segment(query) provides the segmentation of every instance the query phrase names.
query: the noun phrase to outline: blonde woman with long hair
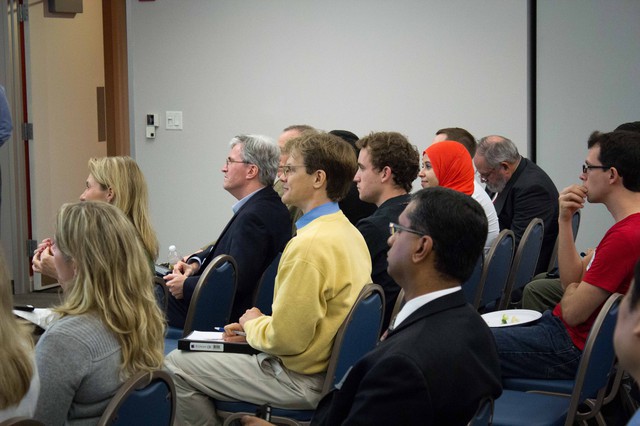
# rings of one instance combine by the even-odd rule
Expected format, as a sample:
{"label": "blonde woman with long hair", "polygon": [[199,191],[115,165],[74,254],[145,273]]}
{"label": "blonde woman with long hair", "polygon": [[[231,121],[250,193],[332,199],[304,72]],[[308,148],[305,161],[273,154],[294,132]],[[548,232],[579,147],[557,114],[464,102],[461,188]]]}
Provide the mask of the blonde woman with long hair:
{"label": "blonde woman with long hair", "polygon": [[41,382],[41,393],[35,417],[48,424],[72,423],[81,419],[84,424],[97,423],[105,408],[124,380],[139,371],[151,371],[162,368],[164,319],[155,301],[147,253],[133,225],[120,209],[104,202],[87,201],[63,205],[57,215],[55,239],[52,247],[53,257],[59,280],[66,289],[64,301],[52,310],[60,316],[40,338],[36,348],[36,359]]}
{"label": "blonde woman with long hair", "polygon": [[[150,269],[158,255],[158,241],[149,219],[148,191],[145,179],[138,165],[130,156],[115,156],[110,157],[91,158],[88,163],[89,175],[86,181],[86,188],[80,196],[80,201],[104,201],[114,205],[124,212],[134,225],[147,253]],[[35,251],[32,262],[33,270],[58,279],[51,253],[51,239],[46,238]]]}
{"label": "blonde woman with long hair", "polygon": [[24,416],[29,417],[33,416],[37,401],[39,389],[39,381],[35,364],[31,333],[33,328],[27,323],[17,319],[12,312],[13,306],[13,300],[10,283],[4,259],[0,252],[0,422],[12,417]]}

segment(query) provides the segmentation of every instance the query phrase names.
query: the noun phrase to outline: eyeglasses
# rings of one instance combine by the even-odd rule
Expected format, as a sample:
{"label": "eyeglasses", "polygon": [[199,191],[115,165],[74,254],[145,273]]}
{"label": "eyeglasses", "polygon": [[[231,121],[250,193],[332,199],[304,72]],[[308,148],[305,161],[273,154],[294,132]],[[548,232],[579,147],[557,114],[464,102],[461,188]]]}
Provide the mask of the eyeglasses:
{"label": "eyeglasses", "polygon": [[582,172],[585,174],[587,174],[589,170],[594,169],[598,169],[607,170],[611,168],[611,166],[598,166],[586,164],[583,164],[582,167]]}
{"label": "eyeglasses", "polygon": [[485,183],[486,182],[487,182],[489,177],[495,172],[496,168],[493,168],[489,171],[485,173],[482,173],[478,170],[477,172],[480,177],[481,182]]}
{"label": "eyeglasses", "polygon": [[227,158],[225,161],[227,167],[228,167],[230,163],[238,163],[251,164],[250,162],[243,160],[234,160],[230,158]]}
{"label": "eyeglasses", "polygon": [[282,167],[282,176],[286,178],[288,174],[289,174],[293,171],[295,172],[296,169],[300,167],[307,167],[303,165],[286,165]]}
{"label": "eyeglasses", "polygon": [[426,235],[425,233],[406,227],[400,225],[392,222],[391,223],[390,221],[389,226],[390,235],[393,235],[397,233],[404,232],[402,231],[412,233],[419,236],[423,236]]}

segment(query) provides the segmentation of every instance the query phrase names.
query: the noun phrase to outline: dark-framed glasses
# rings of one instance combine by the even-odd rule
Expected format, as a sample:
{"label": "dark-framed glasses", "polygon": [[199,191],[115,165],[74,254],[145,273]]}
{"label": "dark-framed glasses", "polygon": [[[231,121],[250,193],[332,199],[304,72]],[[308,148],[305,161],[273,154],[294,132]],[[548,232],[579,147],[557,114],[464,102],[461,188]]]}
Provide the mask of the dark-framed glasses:
{"label": "dark-framed glasses", "polygon": [[419,236],[423,236],[427,235],[423,232],[418,231],[407,227],[405,227],[396,223],[390,222],[389,225],[389,229],[390,235],[393,235],[397,233],[404,232],[408,232]]}
{"label": "dark-framed glasses", "polygon": [[585,164],[582,165],[582,172],[585,174],[587,174],[589,170],[596,169],[598,169],[607,170],[611,168],[611,166],[602,166],[590,165],[585,163]]}

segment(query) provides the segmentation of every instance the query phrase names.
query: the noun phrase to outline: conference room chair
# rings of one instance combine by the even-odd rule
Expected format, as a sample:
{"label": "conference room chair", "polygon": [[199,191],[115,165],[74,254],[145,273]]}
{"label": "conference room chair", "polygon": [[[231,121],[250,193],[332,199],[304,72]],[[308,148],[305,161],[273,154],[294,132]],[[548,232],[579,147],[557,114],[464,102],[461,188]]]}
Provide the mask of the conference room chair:
{"label": "conference room chair", "polygon": [[490,397],[486,397],[480,401],[478,409],[472,419],[468,424],[468,426],[490,426],[492,425],[494,405],[493,399]]}
{"label": "conference room chair", "polygon": [[237,264],[231,255],[219,255],[214,258],[200,276],[193,293],[188,311],[184,329],[173,327],[168,327],[165,339],[165,355],[177,348],[178,340],[189,335],[193,330],[204,331],[213,331],[217,327],[222,327],[229,322],[237,285]]}
{"label": "conference room chair", "polygon": [[[557,238],[551,256],[547,274],[553,276],[559,276],[558,265],[558,249],[559,243]],[[576,240],[579,228],[581,215],[578,209],[574,214],[572,218],[572,225],[573,237],[574,241]]]}
{"label": "conference room chair", "polygon": [[497,309],[505,289],[509,275],[514,252],[515,238],[512,231],[504,229],[493,242],[485,258],[485,259],[474,305],[480,312],[487,312]]}
{"label": "conference room chair", "polygon": [[140,426],[170,426],[174,423],[176,408],[176,396],[173,380],[167,372],[160,370],[152,372],[140,372],[127,380],[120,388],[108,405],[100,419],[98,426],[120,425],[125,426],[133,425]]}
{"label": "conference room chair", "polygon": [[[573,381],[571,394],[546,393],[541,391],[518,391],[505,388],[502,395],[495,401],[493,424],[497,426],[525,426],[572,425],[577,421],[585,421],[597,416],[607,393],[608,384],[612,375],[615,356],[612,339],[617,317],[618,308],[622,295],[616,292],[608,298],[597,317],[587,339],[575,377]],[[537,389],[534,385],[530,389]]]}
{"label": "conference room chair", "polygon": [[[361,291],[356,301],[338,331],[335,338],[322,391],[323,396],[334,388],[348,371],[350,367],[377,344],[384,312],[384,292],[378,284],[368,284]],[[243,402],[214,400],[218,414],[226,420],[224,424],[230,424],[233,419],[239,417],[243,414],[255,414],[258,405]],[[309,424],[314,410],[292,410],[272,407],[272,422],[279,424]]]}
{"label": "conference room chair", "polygon": [[472,273],[468,280],[462,284],[462,290],[464,295],[467,302],[474,306],[474,308],[478,309],[478,306],[475,304],[479,302],[480,293],[479,295],[480,288],[480,284],[483,270],[484,262],[484,254],[482,253],[479,257]]}
{"label": "conference room chair", "polygon": [[534,218],[530,222],[523,234],[514,256],[504,293],[500,303],[499,309],[506,309],[510,307],[512,295],[530,282],[535,274],[537,264],[540,253],[544,235],[544,222],[539,218]]}
{"label": "conference room chair", "polygon": [[277,275],[278,268],[282,253],[280,252],[275,257],[262,275],[258,284],[254,297],[253,306],[258,308],[264,315],[271,315],[276,275]]}

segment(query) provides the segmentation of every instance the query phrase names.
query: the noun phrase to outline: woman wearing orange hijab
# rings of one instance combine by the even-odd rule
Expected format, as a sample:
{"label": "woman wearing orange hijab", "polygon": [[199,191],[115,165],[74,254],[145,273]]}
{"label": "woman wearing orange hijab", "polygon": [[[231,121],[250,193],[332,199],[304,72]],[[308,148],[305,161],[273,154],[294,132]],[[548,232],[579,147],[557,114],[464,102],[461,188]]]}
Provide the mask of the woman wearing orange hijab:
{"label": "woman wearing orange hijab", "polygon": [[462,144],[452,141],[443,141],[430,145],[423,153],[423,166],[419,174],[422,188],[438,186],[446,187],[467,194],[477,200],[485,211],[489,225],[489,230],[485,246],[485,254],[499,233],[499,226],[496,212],[494,207],[486,193],[474,193],[474,170],[471,156]]}

